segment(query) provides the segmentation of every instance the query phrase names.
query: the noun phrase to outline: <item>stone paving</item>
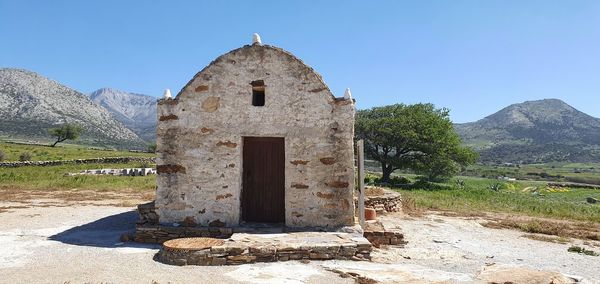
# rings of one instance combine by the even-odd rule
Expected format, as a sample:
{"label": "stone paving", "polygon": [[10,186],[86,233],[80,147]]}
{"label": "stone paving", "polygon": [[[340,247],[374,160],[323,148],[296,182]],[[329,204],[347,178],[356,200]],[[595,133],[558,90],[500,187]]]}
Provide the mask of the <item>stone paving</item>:
{"label": "stone paving", "polygon": [[332,259],[347,260],[369,260],[372,249],[371,243],[361,235],[349,233],[333,232],[295,232],[291,233],[271,233],[259,234],[235,233],[221,245],[205,248],[205,246],[196,247],[186,244],[195,243],[187,239],[176,239],[165,243],[157,255],[157,260],[167,264],[180,265],[233,265],[258,262],[268,262],[294,260],[328,260]]}

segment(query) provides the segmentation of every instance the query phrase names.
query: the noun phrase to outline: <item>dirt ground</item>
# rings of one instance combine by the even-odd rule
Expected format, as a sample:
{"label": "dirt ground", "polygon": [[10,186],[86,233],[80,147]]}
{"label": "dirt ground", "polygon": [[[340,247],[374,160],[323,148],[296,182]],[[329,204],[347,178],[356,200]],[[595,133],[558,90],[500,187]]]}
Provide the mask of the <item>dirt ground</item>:
{"label": "dirt ground", "polygon": [[0,201],[0,283],[329,283],[354,283],[358,277],[364,283],[374,282],[391,283],[485,283],[499,280],[517,283],[548,283],[548,279],[554,283],[600,283],[600,257],[567,252],[568,247],[576,244],[599,252],[598,244],[576,240],[560,243],[535,240],[518,231],[483,227],[481,218],[454,217],[428,214],[421,217],[394,215],[382,216],[381,220],[387,225],[402,228],[408,243],[404,248],[390,247],[374,250],[372,262],[330,261],[264,263],[237,266],[207,267],[190,266],[180,267],[162,264],[153,260],[159,246],[118,241],[121,234],[132,230],[138,216],[131,205],[148,198],[129,194],[124,202],[114,198],[65,198],[59,194],[47,196],[35,195],[29,199],[24,196],[7,201]]}

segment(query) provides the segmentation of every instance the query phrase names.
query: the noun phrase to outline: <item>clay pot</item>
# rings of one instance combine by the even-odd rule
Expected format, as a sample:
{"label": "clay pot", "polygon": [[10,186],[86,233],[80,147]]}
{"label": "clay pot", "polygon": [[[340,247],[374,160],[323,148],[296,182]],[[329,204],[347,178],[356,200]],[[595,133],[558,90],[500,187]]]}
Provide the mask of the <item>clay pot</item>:
{"label": "clay pot", "polygon": [[365,208],[365,220],[375,220],[377,219],[376,210],[372,208]]}

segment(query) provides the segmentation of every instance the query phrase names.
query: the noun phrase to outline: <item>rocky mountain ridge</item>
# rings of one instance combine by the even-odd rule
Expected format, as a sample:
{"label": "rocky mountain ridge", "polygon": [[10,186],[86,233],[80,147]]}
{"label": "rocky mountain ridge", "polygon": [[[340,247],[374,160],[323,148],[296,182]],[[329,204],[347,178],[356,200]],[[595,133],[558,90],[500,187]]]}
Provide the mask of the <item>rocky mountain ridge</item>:
{"label": "rocky mountain ridge", "polygon": [[10,138],[43,139],[52,139],[48,134],[48,129],[66,123],[75,123],[80,125],[85,129],[80,139],[80,143],[101,146],[136,148],[143,148],[146,143],[130,130],[117,120],[105,109],[92,102],[89,97],[79,92],[33,72],[21,69],[9,68],[0,68],[0,136]]}
{"label": "rocky mountain ridge", "polygon": [[110,112],[118,120],[144,140],[148,142],[153,142],[156,138],[157,108],[156,101],[158,100],[154,97],[140,94],[130,93],[110,88],[103,88],[90,93],[90,99]]}
{"label": "rocky mountain ridge", "polygon": [[600,162],[600,119],[588,115],[557,99],[546,99],[542,100],[530,101],[511,105],[493,114],[475,122],[460,124],[455,124],[455,128],[465,143],[474,147],[481,153],[481,162],[497,162],[530,163],[559,161],[582,162]]}

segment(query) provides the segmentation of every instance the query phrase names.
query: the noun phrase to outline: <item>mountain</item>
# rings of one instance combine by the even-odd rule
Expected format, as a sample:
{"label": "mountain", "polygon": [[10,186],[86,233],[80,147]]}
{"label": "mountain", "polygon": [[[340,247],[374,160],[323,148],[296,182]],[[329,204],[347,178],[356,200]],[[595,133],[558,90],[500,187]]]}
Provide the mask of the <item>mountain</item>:
{"label": "mountain", "polygon": [[125,92],[119,90],[108,88],[102,88],[90,94],[91,100],[107,110],[118,120],[144,140],[148,142],[152,142],[156,140],[157,108],[157,99],[150,96]]}
{"label": "mountain", "polygon": [[75,123],[81,125],[84,129],[79,143],[124,148],[143,148],[145,144],[138,136],[114,118],[108,111],[92,102],[88,97],[83,94],[33,72],[21,69],[5,68],[0,68],[0,136],[31,139],[52,139],[48,134],[48,129],[66,123]]}
{"label": "mountain", "polygon": [[557,99],[544,99],[511,105],[487,117],[475,122],[460,124],[455,124],[455,128],[465,143],[472,146],[480,152],[482,162],[496,162],[531,163],[561,161],[580,162],[600,162],[600,119],[588,115]]}

